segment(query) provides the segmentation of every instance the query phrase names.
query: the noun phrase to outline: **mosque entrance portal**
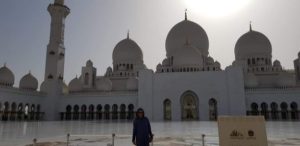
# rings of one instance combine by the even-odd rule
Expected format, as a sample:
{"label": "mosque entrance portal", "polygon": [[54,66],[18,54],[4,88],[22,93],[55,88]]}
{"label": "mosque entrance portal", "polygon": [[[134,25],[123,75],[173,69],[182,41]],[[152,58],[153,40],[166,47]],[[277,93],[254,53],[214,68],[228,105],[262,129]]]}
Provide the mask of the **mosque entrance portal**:
{"label": "mosque entrance portal", "polygon": [[183,94],[181,98],[181,108],[182,120],[189,120],[187,121],[193,120],[197,120],[199,119],[198,114],[199,116],[198,109],[198,98],[194,92],[188,91]]}

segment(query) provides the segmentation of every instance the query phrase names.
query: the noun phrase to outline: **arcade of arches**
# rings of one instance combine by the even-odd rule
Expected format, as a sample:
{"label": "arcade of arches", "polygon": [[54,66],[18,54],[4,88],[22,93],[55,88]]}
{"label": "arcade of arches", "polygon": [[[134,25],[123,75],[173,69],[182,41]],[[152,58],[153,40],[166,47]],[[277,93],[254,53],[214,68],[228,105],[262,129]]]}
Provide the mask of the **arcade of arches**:
{"label": "arcade of arches", "polygon": [[264,116],[266,120],[299,120],[299,114],[298,105],[296,102],[292,102],[289,104],[285,102],[278,103],[274,102],[268,105],[265,101],[260,104],[254,102],[252,103],[251,104],[251,110],[249,111],[247,111],[247,115],[260,115]]}
{"label": "arcade of arches", "polygon": [[124,103],[119,106],[117,104],[113,104],[112,106],[108,104],[103,105],[99,104],[95,106],[96,105],[91,104],[87,106],[87,105],[83,104],[85,105],[73,105],[75,106],[68,105],[66,106],[66,110],[65,112],[61,112],[60,115],[61,120],[120,120],[130,120],[134,118],[135,117],[134,110],[134,105],[130,103],[127,107]]}
{"label": "arcade of arches", "polygon": [[[61,120],[117,120],[132,120],[135,116],[134,112],[135,108],[133,104],[126,105],[124,104],[119,105],[115,104],[111,105],[107,104],[103,105],[100,104],[96,105],[90,104],[92,105],[67,105],[65,111],[60,113]],[[247,111],[247,115],[263,115],[266,120],[300,120],[300,113],[298,109],[298,105],[295,101],[290,103],[284,102],[279,103],[273,102],[267,104],[266,102],[258,103],[253,102],[251,105],[251,109]],[[9,102],[0,102],[0,120],[5,121],[11,121],[34,120],[43,120],[44,113],[40,111],[40,105],[36,104]],[[194,93],[189,91],[182,94],[180,101],[181,103],[181,116],[182,120],[199,120],[199,101],[198,96]],[[209,114],[209,120],[213,121],[217,120],[218,113],[217,100],[212,97],[208,102],[209,107],[207,111]],[[164,120],[172,120],[172,101],[169,99],[165,99],[163,102],[163,106]]]}
{"label": "arcade of arches", "polygon": [[26,121],[30,120],[34,121],[35,120],[42,120],[44,115],[44,113],[40,111],[41,108],[39,104],[20,103],[12,102],[13,103],[7,102],[1,103],[0,101],[0,120],[3,121],[19,121],[26,120]]}

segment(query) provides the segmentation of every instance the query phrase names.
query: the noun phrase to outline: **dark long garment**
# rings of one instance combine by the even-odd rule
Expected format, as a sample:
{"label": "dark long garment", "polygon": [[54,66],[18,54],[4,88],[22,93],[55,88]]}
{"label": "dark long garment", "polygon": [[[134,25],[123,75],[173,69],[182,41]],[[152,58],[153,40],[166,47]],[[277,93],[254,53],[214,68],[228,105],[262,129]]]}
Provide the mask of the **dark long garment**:
{"label": "dark long garment", "polygon": [[150,122],[149,122],[148,118],[144,117],[142,118],[137,118],[134,120],[133,127],[133,131],[132,142],[134,142],[135,141],[137,146],[149,146],[149,144],[152,139],[153,134],[152,134]]}

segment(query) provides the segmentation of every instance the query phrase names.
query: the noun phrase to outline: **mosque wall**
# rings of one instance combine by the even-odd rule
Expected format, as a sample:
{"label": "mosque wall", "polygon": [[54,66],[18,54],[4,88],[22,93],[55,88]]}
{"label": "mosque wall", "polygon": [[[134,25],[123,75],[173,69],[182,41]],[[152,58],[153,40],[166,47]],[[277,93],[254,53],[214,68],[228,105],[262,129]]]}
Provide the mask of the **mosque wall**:
{"label": "mosque wall", "polygon": [[12,102],[18,103],[22,103],[25,105],[26,103],[33,104],[41,104],[41,102],[45,97],[46,95],[42,93],[36,91],[32,92],[33,91],[27,91],[25,90],[23,91],[17,88],[0,88],[0,101],[3,102],[2,104],[5,102],[14,103]]}
{"label": "mosque wall", "polygon": [[237,68],[233,68],[225,71],[197,72],[182,72],[160,73],[155,74],[149,71],[144,71],[140,72],[139,93],[139,106],[145,108],[146,113],[151,119],[160,121],[164,119],[164,100],[170,100],[171,102],[172,120],[182,120],[183,103],[184,93],[191,93],[195,96],[198,103],[196,105],[198,106],[197,111],[199,120],[209,120],[209,103],[210,99],[215,99],[217,102],[217,110],[219,115],[245,115],[245,107],[243,103],[245,103],[242,70]]}
{"label": "mosque wall", "polygon": [[[138,106],[143,108],[145,113],[149,119],[153,119],[154,115],[154,110],[158,110],[158,106],[153,104],[153,89],[154,83],[153,79],[154,77],[154,73],[153,71],[149,69],[144,69],[146,70],[140,70],[139,73],[139,80],[138,87],[139,85],[138,96]],[[154,109],[153,107],[155,106],[156,108]]]}

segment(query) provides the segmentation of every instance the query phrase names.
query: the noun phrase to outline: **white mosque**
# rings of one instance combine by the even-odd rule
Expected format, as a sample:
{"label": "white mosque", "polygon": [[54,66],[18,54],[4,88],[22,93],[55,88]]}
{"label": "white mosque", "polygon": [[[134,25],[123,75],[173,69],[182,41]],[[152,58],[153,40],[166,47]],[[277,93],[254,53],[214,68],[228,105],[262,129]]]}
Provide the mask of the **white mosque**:
{"label": "white mosque", "polygon": [[155,71],[147,68],[143,61],[143,52],[137,43],[128,36],[116,45],[112,54],[113,64],[109,67],[104,75],[99,76],[90,59],[82,69],[81,75],[75,78],[67,85],[63,82],[65,54],[64,37],[65,20],[71,10],[64,4],[64,0],[56,0],[47,7],[51,17],[51,27],[50,40],[47,48],[47,52],[44,81],[40,84],[40,91],[38,91],[38,81],[30,72],[20,80],[19,87],[14,87],[14,73],[5,64],[0,70],[0,120],[7,121],[30,120],[130,120],[134,118],[134,111],[139,107],[144,108],[149,119],[158,121],[169,120],[175,121],[186,120],[216,120],[218,115],[263,115],[266,120],[299,120],[300,88],[300,54],[294,56],[294,70],[284,70],[279,61],[272,58],[272,48],[271,43],[265,35],[251,28],[237,40],[235,47],[235,59],[231,65],[222,70],[220,63],[209,56],[209,42],[207,34],[201,26],[187,18],[175,25],[169,32],[166,39],[166,58],[159,63]]}

